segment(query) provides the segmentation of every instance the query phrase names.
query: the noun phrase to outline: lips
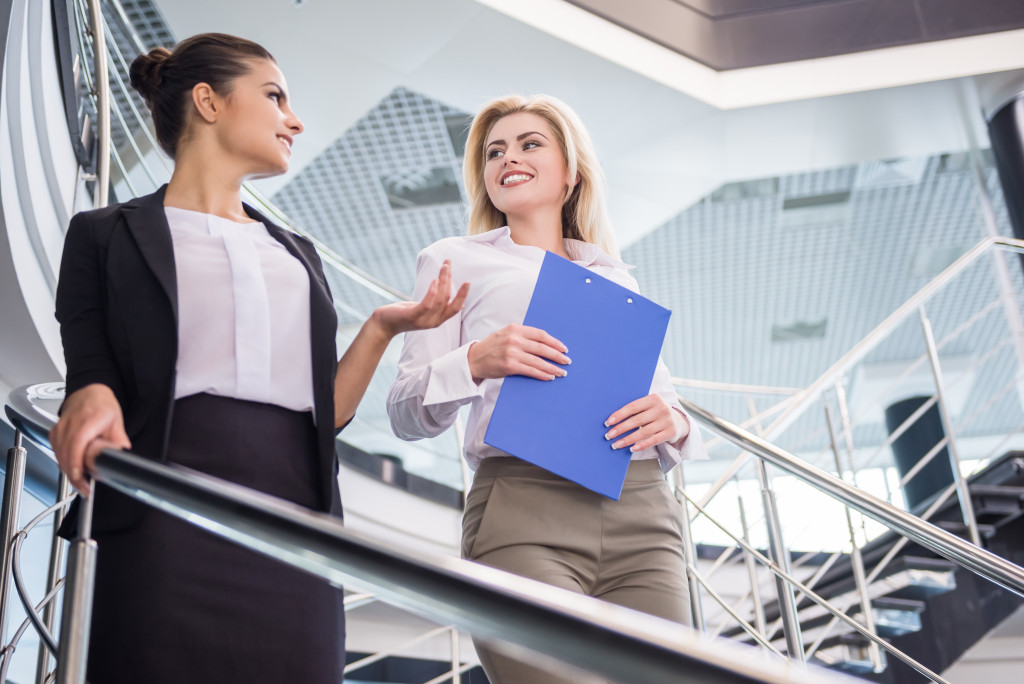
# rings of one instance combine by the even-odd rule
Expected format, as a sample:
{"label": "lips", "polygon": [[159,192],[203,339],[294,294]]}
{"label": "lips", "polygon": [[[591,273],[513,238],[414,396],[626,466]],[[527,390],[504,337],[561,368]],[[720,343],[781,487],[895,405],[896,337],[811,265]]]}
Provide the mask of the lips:
{"label": "lips", "polygon": [[533,179],[533,176],[527,173],[520,171],[509,171],[502,175],[500,181],[500,185],[504,187],[521,184],[529,181]]}
{"label": "lips", "polygon": [[288,149],[290,151],[292,147],[293,139],[291,136],[283,135],[278,135],[277,139],[283,143]]}

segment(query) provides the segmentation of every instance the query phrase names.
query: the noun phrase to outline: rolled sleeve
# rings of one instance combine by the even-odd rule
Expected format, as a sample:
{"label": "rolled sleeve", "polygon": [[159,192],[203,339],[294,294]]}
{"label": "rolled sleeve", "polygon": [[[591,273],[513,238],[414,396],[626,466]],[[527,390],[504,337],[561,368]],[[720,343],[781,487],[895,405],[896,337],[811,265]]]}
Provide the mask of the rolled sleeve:
{"label": "rolled sleeve", "polygon": [[482,394],[481,386],[474,381],[469,368],[468,351],[473,342],[469,342],[456,349],[444,354],[429,364],[429,371],[423,397],[423,404],[429,406],[454,402],[465,403]]}

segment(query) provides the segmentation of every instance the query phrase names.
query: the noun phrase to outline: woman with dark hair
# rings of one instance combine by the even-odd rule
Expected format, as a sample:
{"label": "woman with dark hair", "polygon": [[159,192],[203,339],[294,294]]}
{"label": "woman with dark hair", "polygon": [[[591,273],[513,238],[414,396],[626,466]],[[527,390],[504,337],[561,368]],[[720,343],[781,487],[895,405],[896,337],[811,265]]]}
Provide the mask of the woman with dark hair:
{"label": "woman with dark hair", "polygon": [[340,684],[344,662],[343,592],[315,578],[244,549],[87,479],[87,471],[104,445],[125,448],[147,458],[180,464],[329,514],[341,515],[333,437],[351,418],[389,341],[400,332],[439,325],[462,307],[466,287],[451,300],[449,265],[445,264],[419,302],[392,304],[375,309],[339,362],[335,349],[336,316],[319,258],[311,242],[283,229],[240,201],[244,180],[281,174],[288,168],[293,140],[304,128],[291,107],[286,81],[270,53],[254,42],[223,34],[203,34],[138,57],[131,66],[131,81],[152,111],[158,142],[176,163],[170,182],[153,194],[74,216],[68,229],[55,304],[67,362],[66,399],[51,439],[59,464],[75,486],[95,498],[93,532],[99,547],[88,673],[91,683],[282,682]]}

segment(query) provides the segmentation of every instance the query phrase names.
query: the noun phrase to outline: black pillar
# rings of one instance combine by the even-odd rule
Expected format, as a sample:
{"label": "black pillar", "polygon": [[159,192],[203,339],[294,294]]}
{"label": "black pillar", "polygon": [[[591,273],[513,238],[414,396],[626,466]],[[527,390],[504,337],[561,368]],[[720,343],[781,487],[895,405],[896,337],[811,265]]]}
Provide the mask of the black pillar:
{"label": "black pillar", "polygon": [[[892,450],[901,478],[915,466],[945,436],[937,402],[932,406],[892,443]],[[945,447],[904,486],[904,494],[908,510],[913,510],[932,496],[953,483],[953,475],[948,451]],[[931,397],[923,396],[901,400],[888,407],[885,412],[886,424],[890,435]]]}
{"label": "black pillar", "polygon": [[1024,239],[1024,91],[996,110],[989,119],[988,125],[989,137],[1015,238]]}

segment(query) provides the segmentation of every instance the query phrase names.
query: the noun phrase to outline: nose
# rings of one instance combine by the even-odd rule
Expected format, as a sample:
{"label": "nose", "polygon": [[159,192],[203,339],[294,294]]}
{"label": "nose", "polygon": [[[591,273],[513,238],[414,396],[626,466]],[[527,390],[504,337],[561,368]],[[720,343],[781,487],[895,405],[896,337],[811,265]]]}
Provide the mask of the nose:
{"label": "nose", "polygon": [[288,111],[288,118],[286,124],[295,136],[304,131],[304,125],[294,112],[290,108]]}

